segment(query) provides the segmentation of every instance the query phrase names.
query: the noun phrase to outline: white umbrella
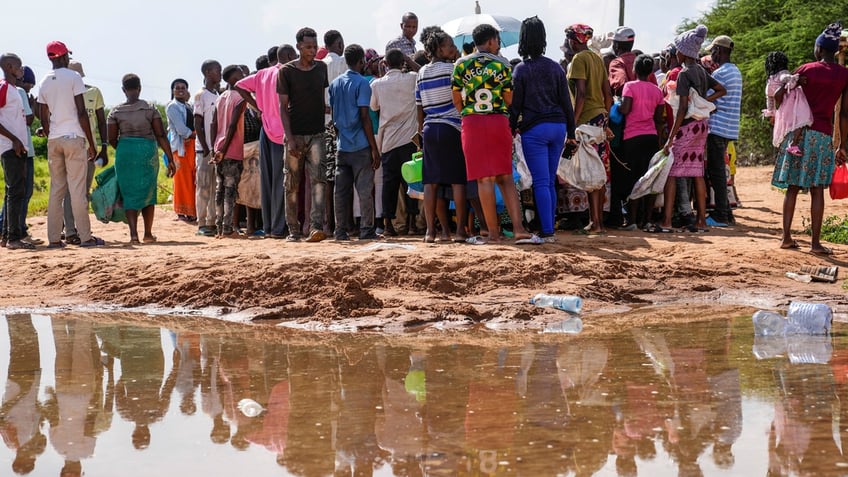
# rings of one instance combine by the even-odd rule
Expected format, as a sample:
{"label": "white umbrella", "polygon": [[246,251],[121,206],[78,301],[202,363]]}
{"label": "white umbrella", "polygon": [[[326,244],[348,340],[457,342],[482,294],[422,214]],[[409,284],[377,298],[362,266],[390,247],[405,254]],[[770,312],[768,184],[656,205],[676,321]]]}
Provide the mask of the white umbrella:
{"label": "white umbrella", "polygon": [[504,46],[510,46],[518,43],[521,21],[509,16],[493,15],[480,13],[479,3],[476,9],[476,14],[465,16],[449,21],[442,25],[442,29],[453,38],[456,45],[461,48],[464,43],[473,42],[472,33],[475,27],[482,24],[489,24],[496,28],[500,33],[501,44]]}

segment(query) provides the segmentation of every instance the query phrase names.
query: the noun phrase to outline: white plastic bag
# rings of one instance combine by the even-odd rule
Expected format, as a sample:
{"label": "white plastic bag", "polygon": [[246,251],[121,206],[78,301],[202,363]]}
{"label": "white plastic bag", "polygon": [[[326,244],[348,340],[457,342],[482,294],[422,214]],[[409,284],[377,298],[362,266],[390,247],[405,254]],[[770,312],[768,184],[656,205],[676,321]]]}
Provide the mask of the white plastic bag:
{"label": "white plastic bag", "polygon": [[579,144],[576,152],[570,159],[564,158],[560,159],[557,171],[558,177],[574,187],[587,192],[591,192],[605,187],[607,177],[605,167],[598,153],[596,146],[606,141],[606,134],[604,128],[583,124],[576,129],[576,137]]}
{"label": "white plastic bag", "polygon": [[532,186],[532,177],[523,152],[520,134],[515,134],[513,142],[513,161],[514,167],[519,176],[518,180],[516,182],[516,186],[519,191],[529,190]]}
{"label": "white plastic bag", "polygon": [[673,154],[670,150],[668,155],[663,154],[663,150],[659,150],[651,159],[649,163],[649,167],[645,175],[638,179],[629,196],[628,200],[636,199],[651,194],[662,194],[667,180],[670,169],[674,161]]}
{"label": "white plastic bag", "polygon": [[[697,120],[709,119],[710,115],[716,108],[715,104],[700,96],[696,90],[690,87],[686,118],[691,118]],[[669,87],[669,93],[665,100],[673,110],[673,117],[676,117],[679,106],[680,97],[676,93],[676,88]]]}

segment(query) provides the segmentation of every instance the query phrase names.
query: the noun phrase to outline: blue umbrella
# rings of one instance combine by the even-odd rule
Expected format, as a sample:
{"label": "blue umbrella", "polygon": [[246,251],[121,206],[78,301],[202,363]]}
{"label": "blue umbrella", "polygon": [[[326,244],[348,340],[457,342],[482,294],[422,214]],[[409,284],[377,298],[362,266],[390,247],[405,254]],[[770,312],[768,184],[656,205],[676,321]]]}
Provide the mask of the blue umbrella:
{"label": "blue umbrella", "polygon": [[500,37],[502,46],[510,46],[518,43],[521,22],[513,17],[478,13],[451,20],[442,25],[442,29],[453,38],[456,45],[460,50],[464,43],[473,42],[472,32],[475,27],[482,24],[489,24],[496,28],[500,33]]}

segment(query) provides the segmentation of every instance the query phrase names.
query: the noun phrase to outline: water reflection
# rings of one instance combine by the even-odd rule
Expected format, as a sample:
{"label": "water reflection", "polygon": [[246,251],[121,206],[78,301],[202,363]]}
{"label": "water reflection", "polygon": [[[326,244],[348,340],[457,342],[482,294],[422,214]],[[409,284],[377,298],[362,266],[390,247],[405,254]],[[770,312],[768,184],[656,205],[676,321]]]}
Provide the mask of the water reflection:
{"label": "water reflection", "polygon": [[[848,348],[843,337],[834,337],[832,364],[795,364],[779,352],[762,361],[754,358],[750,320],[692,323],[676,328],[631,330],[614,336],[563,338],[524,336],[513,339],[484,335],[452,344],[349,335],[330,338],[276,333],[207,324],[170,330],[124,323],[107,324],[95,317],[8,315],[0,325],[0,377],[2,381],[0,472],[22,475],[307,475],[311,476],[428,475],[714,475],[718,474],[795,475],[841,474],[846,467],[843,448],[845,413],[840,403],[848,384]],[[238,411],[239,400],[252,398],[266,410],[252,419]]]}

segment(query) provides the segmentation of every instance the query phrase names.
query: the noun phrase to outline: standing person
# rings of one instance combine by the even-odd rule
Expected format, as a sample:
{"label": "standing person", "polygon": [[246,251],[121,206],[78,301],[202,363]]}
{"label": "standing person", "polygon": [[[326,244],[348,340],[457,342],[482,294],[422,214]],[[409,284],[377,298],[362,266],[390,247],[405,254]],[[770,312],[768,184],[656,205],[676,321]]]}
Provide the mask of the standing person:
{"label": "standing person", "polygon": [[576,146],[574,113],[565,74],[559,64],[544,56],[546,45],[546,32],[543,22],[536,16],[524,20],[520,29],[518,52],[523,60],[515,68],[513,78],[514,84],[513,102],[510,110],[512,123],[521,133],[521,146],[532,176],[534,199],[541,226],[541,238],[548,242],[556,241],[554,224],[557,199],[556,186],[556,172],[566,139],[572,146]]}
{"label": "standing person", "polygon": [[[626,119],[623,135],[623,146],[630,170],[626,176],[626,181],[623,185],[623,190],[631,191],[637,180],[647,172],[649,163],[652,157],[661,146],[660,136],[664,126],[663,119],[665,103],[662,92],[651,78],[654,60],[650,56],[643,54],[637,57],[634,64],[634,72],[637,80],[625,83],[622,93],[623,97],[620,110]],[[629,230],[635,230],[649,219],[650,207],[642,211],[644,199],[630,199],[628,203]]]}
{"label": "standing person", "polygon": [[157,199],[157,180],[159,168],[159,158],[157,144],[164,152],[168,161],[168,177],[172,177],[176,170],[173,155],[158,110],[148,102],[139,98],[141,91],[141,80],[136,74],[126,74],[122,80],[122,89],[126,97],[126,101],[112,109],[107,120],[109,143],[116,149],[115,164],[115,172],[127,217],[131,244],[139,244],[137,225],[140,210],[144,224],[144,235],[142,239],[144,243],[156,242],[156,237],[151,233]]}
{"label": "standing person", "polygon": [[188,102],[190,97],[188,81],[179,78],[172,81],[171,86],[171,100],[165,107],[168,123],[168,134],[170,141],[170,146],[176,162],[176,172],[174,176],[174,193],[173,205],[179,219],[188,222],[196,221],[196,154],[195,150],[196,138],[193,108]]}
{"label": "standing person", "polygon": [[542,239],[527,232],[522,223],[523,216],[517,192],[512,176],[512,139],[509,127],[508,108],[512,100],[512,77],[510,67],[498,54],[500,50],[500,36],[498,30],[486,23],[475,27],[472,34],[478,52],[460,59],[456,64],[452,78],[452,100],[455,107],[462,115],[462,128],[461,137],[468,179],[476,179],[484,216],[489,228],[489,237],[469,237],[470,244],[498,243],[501,239],[498,224],[494,186],[498,186],[511,219],[517,244],[541,244]]}
{"label": "standing person", "polygon": [[[97,160],[101,167],[105,166],[108,162],[106,132],[107,127],[106,122],[105,105],[101,91],[95,86],[84,83],[85,89],[83,96],[90,124],[92,137],[96,138],[98,134],[101,140]],[[65,242],[74,245],[79,245],[80,239],[76,229],[71,204],[70,193],[66,193],[64,204]],[[87,169],[86,182],[86,194],[89,194],[95,171],[95,162],[89,161]],[[82,64],[75,60],[69,60],[68,69],[76,72],[82,78],[86,78]],[[95,131],[95,125],[97,125],[97,135]]]}
{"label": "standing person", "polygon": [[233,221],[233,214],[238,186],[243,168],[244,152],[244,112],[247,104],[240,95],[233,89],[236,83],[244,77],[239,65],[229,65],[223,71],[223,78],[229,87],[218,99],[212,126],[212,141],[214,149],[213,162],[215,166],[217,182],[216,195],[216,224],[218,237],[232,236],[234,232]]}
{"label": "standing person", "polygon": [[392,49],[399,49],[404,55],[404,63],[409,70],[415,72],[419,71],[420,65],[413,60],[417,52],[416,42],[414,38],[418,31],[419,20],[416,14],[412,12],[406,12],[403,16],[400,24],[401,30],[401,34],[396,38],[389,41],[385,48],[385,53]]}
{"label": "standing person", "polygon": [[26,188],[27,166],[27,138],[29,131],[26,122],[25,110],[21,96],[16,86],[16,79],[23,75],[21,58],[14,54],[8,53],[0,56],[0,64],[4,77],[0,82],[0,158],[6,183],[4,193],[5,210],[2,235],[2,244],[11,249],[35,249],[34,245],[28,242],[22,241],[24,237],[19,218],[21,214],[20,208],[23,204]]}
{"label": "standing person", "polygon": [[44,133],[48,138],[48,161],[51,179],[47,218],[49,247],[54,248],[64,247],[61,237],[63,225],[63,203],[66,192],[70,191],[72,208],[81,247],[106,245],[102,239],[92,236],[88,207],[87,177],[88,161],[93,161],[97,155],[84,99],[85,87],[81,77],[76,73],[68,69],[70,51],[65,44],[59,41],[53,41],[47,44],[47,55],[53,66],[53,71],[42,80],[39,90],[40,118],[50,118],[42,123]]}
{"label": "standing person", "polygon": [[[404,55],[399,49],[390,49],[386,55],[385,62],[389,69],[385,75],[372,83],[370,105],[373,110],[379,112],[379,123],[377,143],[382,154],[382,168],[383,188],[381,200],[385,226],[385,233],[390,236],[398,236],[393,224],[396,215],[399,188],[405,192],[406,184],[401,175],[401,167],[403,163],[409,161],[417,148],[412,139],[418,131],[415,101],[417,75],[411,72],[403,73]],[[432,240],[434,235],[428,235]]]}
{"label": "standing person", "polygon": [[442,224],[441,240],[450,240],[447,201],[439,195],[439,185],[450,185],[456,209],[457,228],[456,241],[463,242],[469,238],[465,228],[468,215],[466,183],[467,177],[461,137],[461,115],[452,103],[451,81],[455,62],[459,56],[459,52],[452,38],[443,31],[432,33],[425,45],[432,62],[419,69],[415,91],[415,99],[418,111],[418,127],[422,138],[423,156],[422,173],[423,177],[425,217],[427,224],[425,240],[435,241],[435,220],[437,216]]}
{"label": "standing person", "polygon": [[196,152],[200,157],[196,162],[197,171],[196,178],[196,207],[198,223],[198,235],[211,237],[216,235],[215,218],[215,203],[216,181],[215,169],[212,163],[213,155],[212,130],[211,125],[214,115],[214,108],[219,95],[219,91],[222,69],[220,63],[214,60],[205,60],[200,68],[204,78],[203,88],[194,96],[194,120],[196,135]]}
{"label": "standing person", "polygon": [[[794,73],[801,76],[800,82],[813,115],[813,125],[806,131],[801,148],[803,155],[797,156],[788,150],[792,143],[793,135],[787,135],[780,147],[772,180],[773,185],[787,190],[783,207],[783,232],[781,248],[796,249],[800,246],[791,236],[791,227],[798,192],[802,188],[809,188],[811,201],[811,252],[818,255],[831,255],[833,250],[822,245],[820,239],[824,210],[824,189],[830,185],[836,164],[843,164],[848,154],[848,86],[848,70],[838,64],[835,55],[838,50],[842,27],[840,23],[832,23],[816,38],[814,52],[817,61],[802,65]],[[841,95],[841,108],[839,116],[839,128],[840,136],[835,147],[832,139],[834,131],[833,117],[835,106]],[[785,88],[781,87],[774,96],[778,104],[783,98]]]}
{"label": "standing person", "polygon": [[[606,129],[608,125],[608,115],[612,102],[607,74],[603,60],[588,48],[588,42],[593,36],[593,30],[589,25],[576,24],[566,28],[566,36],[570,47],[575,53],[568,70],[568,78],[574,103],[574,115],[578,126],[586,124]],[[602,187],[594,191],[588,191],[589,201],[590,223],[586,229],[589,233],[604,233],[603,222],[603,209],[606,189]],[[609,162],[608,145],[602,142],[598,147],[599,154],[609,174]]]}
{"label": "standing person", "polygon": [[[334,185],[338,152],[337,147],[338,141],[337,130],[333,123],[332,114],[325,114],[325,166],[326,176],[324,230],[326,234],[333,233],[334,225]],[[328,53],[320,60],[327,64],[327,75],[328,85],[347,70],[347,65],[343,56],[345,48],[343,37],[337,30],[328,30],[324,36],[324,47]],[[325,102],[329,105],[329,92],[325,89]]]}
{"label": "standing person", "polygon": [[706,172],[714,194],[715,207],[707,221],[708,225],[716,227],[735,224],[728,198],[726,154],[728,142],[738,140],[742,95],[742,78],[740,70],[731,60],[731,54],[735,44],[729,36],[721,35],[715,38],[708,47],[712,60],[718,67],[712,72],[712,77],[726,89],[727,94],[716,99],[716,109],[709,119],[709,132],[706,148]]}
{"label": "standing person", "polygon": [[349,69],[332,82],[329,88],[330,103],[334,123],[338,129],[338,153],[336,173],[335,203],[335,240],[350,240],[349,233],[352,227],[350,220],[354,188],[359,198],[361,210],[360,239],[365,240],[378,238],[374,230],[374,171],[380,167],[380,157],[371,122],[369,108],[371,101],[371,89],[367,79],[360,74],[365,65],[365,53],[362,47],[354,44],[347,47],[344,52],[344,57]]}
{"label": "standing person", "polygon": [[286,237],[285,206],[286,190],[284,184],[284,132],[280,116],[280,103],[276,90],[279,72],[283,65],[288,63],[297,57],[293,46],[284,43],[277,50],[278,64],[257,72],[237,82],[235,88],[247,102],[261,112],[262,128],[260,132],[260,189],[263,230],[268,237],[281,239]]}
{"label": "standing person", "polygon": [[309,169],[312,196],[312,206],[310,214],[310,232],[307,242],[320,242],[326,238],[323,228],[326,183],[324,134],[325,128],[324,114],[326,106],[323,92],[329,85],[327,77],[327,65],[323,62],[314,60],[317,49],[317,34],[312,28],[302,28],[295,34],[300,58],[283,65],[278,76],[277,90],[280,100],[280,114],[285,136],[286,156],[285,160],[286,220],[289,230],[288,241],[299,241],[302,237],[300,224],[297,217],[298,193],[304,166]]}
{"label": "standing person", "polygon": [[[662,224],[658,227],[653,227],[648,231],[668,233],[672,231],[671,221],[678,177],[692,177],[695,185],[696,220],[694,226],[687,228],[693,232],[708,232],[705,213],[706,203],[706,188],[704,180],[704,168],[706,141],[709,128],[707,119],[699,120],[687,116],[691,88],[708,101],[713,101],[727,92],[723,86],[710,76],[697,60],[701,45],[705,39],[708,31],[706,26],[700,24],[698,27],[680,34],[674,40],[678,60],[682,67],[677,79],[676,92],[680,99],[678,111],[663,150],[666,155],[672,150],[674,158],[664,190],[664,214]],[[715,92],[708,95],[710,88]]]}

